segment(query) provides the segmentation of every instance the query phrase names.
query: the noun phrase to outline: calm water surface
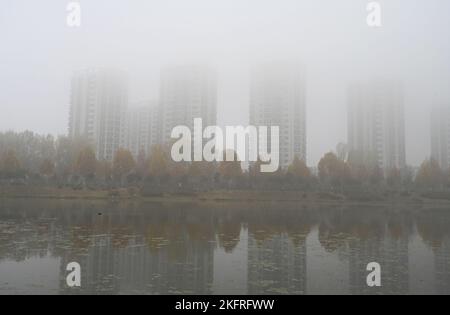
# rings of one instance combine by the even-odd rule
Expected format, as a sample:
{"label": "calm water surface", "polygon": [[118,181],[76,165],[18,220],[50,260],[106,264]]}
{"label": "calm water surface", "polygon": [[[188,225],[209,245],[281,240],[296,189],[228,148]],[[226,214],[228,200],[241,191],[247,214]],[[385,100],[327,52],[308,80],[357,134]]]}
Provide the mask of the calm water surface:
{"label": "calm water surface", "polygon": [[[259,204],[211,204],[179,203],[173,204],[27,200],[0,200],[0,294],[276,294],[450,294],[450,208],[403,208],[383,207],[301,206],[289,203]],[[80,263],[82,270],[82,286],[78,290],[66,287],[66,265],[74,261]],[[374,261],[382,265],[382,288],[370,288],[366,287],[367,264]]]}

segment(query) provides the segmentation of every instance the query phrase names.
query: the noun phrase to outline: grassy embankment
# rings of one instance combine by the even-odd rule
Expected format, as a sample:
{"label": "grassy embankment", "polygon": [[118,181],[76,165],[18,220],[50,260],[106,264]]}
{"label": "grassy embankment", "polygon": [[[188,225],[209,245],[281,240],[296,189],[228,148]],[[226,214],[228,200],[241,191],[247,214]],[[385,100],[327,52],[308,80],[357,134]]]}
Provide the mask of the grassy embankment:
{"label": "grassy embankment", "polygon": [[203,201],[226,202],[295,202],[307,204],[311,203],[330,204],[389,204],[418,205],[433,204],[450,205],[450,192],[439,193],[435,192],[421,193],[417,192],[413,193],[385,192],[381,193],[353,193],[339,194],[326,192],[272,191],[218,191],[201,193],[181,194],[169,194],[150,196],[141,196],[137,189],[99,190],[76,190],[69,188],[41,187],[22,186],[0,186],[0,198],[29,199],[39,198],[40,199],[71,199],[94,200],[128,200],[133,199],[140,200],[163,201]]}

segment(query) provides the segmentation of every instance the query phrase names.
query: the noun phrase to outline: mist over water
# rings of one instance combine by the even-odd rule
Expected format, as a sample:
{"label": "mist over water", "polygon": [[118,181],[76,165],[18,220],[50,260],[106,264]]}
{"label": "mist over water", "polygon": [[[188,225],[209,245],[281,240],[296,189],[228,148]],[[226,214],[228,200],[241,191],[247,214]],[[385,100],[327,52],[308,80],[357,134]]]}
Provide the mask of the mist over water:
{"label": "mist over water", "polygon": [[352,82],[376,78],[401,81],[404,87],[406,124],[407,164],[417,165],[430,155],[430,112],[433,105],[450,105],[450,63],[449,20],[450,2],[437,0],[425,1],[379,1],[382,8],[382,28],[369,28],[366,23],[368,1],[353,0],[347,1],[245,0],[215,1],[197,0],[139,1],[127,2],[112,0],[80,1],[82,12],[81,28],[69,28],[66,24],[66,2],[6,0],[1,3],[0,22],[0,110],[0,130],[30,130],[40,133],[67,134],[71,75],[74,71],[90,67],[114,67],[126,70],[130,81],[130,101],[158,98],[160,70],[167,65],[188,64],[208,64],[217,69],[219,74],[218,125],[248,124],[249,76],[252,66],[277,60],[301,62],[306,68],[308,164],[315,165],[324,152],[335,149],[338,142],[347,142],[347,87]]}

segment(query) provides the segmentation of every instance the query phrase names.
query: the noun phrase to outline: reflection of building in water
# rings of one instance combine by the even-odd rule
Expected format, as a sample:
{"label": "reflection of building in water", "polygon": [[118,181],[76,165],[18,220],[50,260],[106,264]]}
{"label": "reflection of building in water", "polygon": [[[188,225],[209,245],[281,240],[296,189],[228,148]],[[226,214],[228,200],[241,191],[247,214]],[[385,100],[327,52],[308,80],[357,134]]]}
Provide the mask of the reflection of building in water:
{"label": "reflection of building in water", "polygon": [[[213,254],[215,243],[204,240],[190,240],[182,239],[173,244],[162,241],[159,247],[151,250],[143,237],[134,237],[129,240],[126,246],[119,247],[113,246],[112,235],[102,235],[92,237],[92,242],[85,253],[63,258],[61,268],[61,273],[66,276],[65,268],[69,262],[74,261],[79,262],[81,266],[82,283],[81,294],[112,294],[121,293],[174,294],[179,293],[190,294],[211,294],[210,287],[213,280]],[[62,276],[61,288],[64,293],[74,293],[73,289],[69,291]]]}
{"label": "reflection of building in water", "polygon": [[116,294],[120,291],[115,276],[114,252],[111,237],[106,235],[98,235],[92,237],[90,246],[76,253],[65,254],[61,261],[61,281],[60,285],[62,293],[73,293],[77,291],[67,288],[65,276],[67,274],[66,267],[70,262],[78,262],[81,267],[81,289],[78,293],[89,294],[97,293],[100,294]]}
{"label": "reflection of building in water", "polygon": [[[350,293],[359,295],[362,294],[407,294],[409,290],[409,279],[408,272],[409,268],[408,245],[408,237],[402,237],[397,239],[388,237],[374,237],[369,239],[357,238],[349,240],[349,265]],[[371,272],[366,270],[367,265],[372,262],[376,262],[380,264],[381,268],[381,287],[368,287],[367,282],[367,275]]]}
{"label": "reflection of building in water", "polygon": [[155,251],[151,251],[144,245],[129,246],[119,250],[119,256],[117,260],[119,263],[119,269],[117,273],[120,279],[122,292],[126,292],[130,289],[141,290],[148,293],[159,294],[173,294],[177,293],[190,294],[207,294],[211,293],[210,289],[213,279],[213,256],[214,244],[209,242],[195,240],[191,242],[182,243],[171,246],[163,246],[159,249]]}
{"label": "reflection of building in water", "polygon": [[304,242],[296,244],[285,234],[280,234],[269,239],[259,240],[250,235],[248,239],[248,294],[306,294],[306,246]]}
{"label": "reflection of building in water", "polygon": [[[132,208],[118,209],[91,208],[89,204],[82,206],[77,202],[45,201],[40,208],[40,201],[11,201],[3,200],[0,209],[0,277],[9,271],[9,286],[0,283],[0,290],[10,293],[15,287],[23,292],[46,293],[58,286],[54,274],[58,272],[49,261],[59,262],[60,293],[73,294],[140,293],[157,294],[167,293],[226,294],[328,293],[342,287],[338,293],[369,294],[412,293],[426,294],[431,293],[450,294],[450,214],[445,208],[411,211],[378,211],[374,208],[331,209],[327,207],[314,212],[264,211],[260,210],[228,212],[175,209],[164,209],[140,212]],[[67,289],[65,278],[68,273],[65,269],[68,263],[73,261],[81,263],[82,289]],[[382,268],[382,288],[368,288],[366,282],[367,264],[373,261],[380,263]],[[21,281],[29,270],[42,272],[39,277]],[[306,277],[307,263],[310,280]],[[317,224],[319,229],[310,227]]]}
{"label": "reflection of building in water", "polygon": [[435,249],[435,258],[436,280],[436,284],[437,294],[443,294],[447,295],[450,294],[450,237],[445,237],[442,241],[441,246]]}

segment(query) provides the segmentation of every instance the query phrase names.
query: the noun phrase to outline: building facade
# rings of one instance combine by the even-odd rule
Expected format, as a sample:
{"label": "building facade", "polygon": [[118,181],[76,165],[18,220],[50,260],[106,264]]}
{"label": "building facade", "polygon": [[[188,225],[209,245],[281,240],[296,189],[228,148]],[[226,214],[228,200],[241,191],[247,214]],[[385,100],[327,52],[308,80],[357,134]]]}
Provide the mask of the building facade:
{"label": "building facade", "polygon": [[437,107],[432,110],[431,125],[431,154],[432,158],[436,160],[439,164],[442,169],[446,170],[450,168],[450,105],[445,107]]}
{"label": "building facade", "polygon": [[71,83],[70,114],[69,121],[69,136],[73,138],[80,137],[85,137],[91,141],[96,149],[96,155],[99,160],[112,160],[115,153],[119,147],[123,145],[123,129],[125,125],[125,121],[128,98],[128,85],[126,76],[124,72],[113,69],[89,69],[74,73]]}
{"label": "building facade", "polygon": [[[280,165],[283,168],[289,167],[296,155],[306,162],[306,95],[304,71],[300,65],[294,64],[275,63],[263,65],[253,69],[251,76],[250,109],[249,117],[251,126],[278,126],[280,133],[279,145]],[[270,140],[268,143],[270,152],[271,146]],[[270,135],[266,138],[270,139]]]}
{"label": "building facade", "polygon": [[157,102],[153,101],[142,101],[134,104],[128,109],[127,114],[124,134],[125,148],[131,152],[136,159],[141,152],[148,156],[152,147],[160,142],[160,126],[159,107]]}
{"label": "building facade", "polygon": [[205,66],[176,66],[163,69],[161,75],[160,97],[161,111],[161,142],[166,144],[172,142],[171,133],[174,127],[182,125],[188,127],[193,130],[195,118],[202,118],[204,126],[216,125],[217,107],[217,75],[215,71]]}
{"label": "building facade", "polygon": [[348,134],[349,158],[357,156],[367,162],[368,161],[376,163],[380,168],[385,170],[396,169],[403,170],[406,166],[405,141],[405,131],[404,112],[403,93],[401,85],[396,82],[374,80],[367,82],[355,84],[350,87],[348,91]]}

